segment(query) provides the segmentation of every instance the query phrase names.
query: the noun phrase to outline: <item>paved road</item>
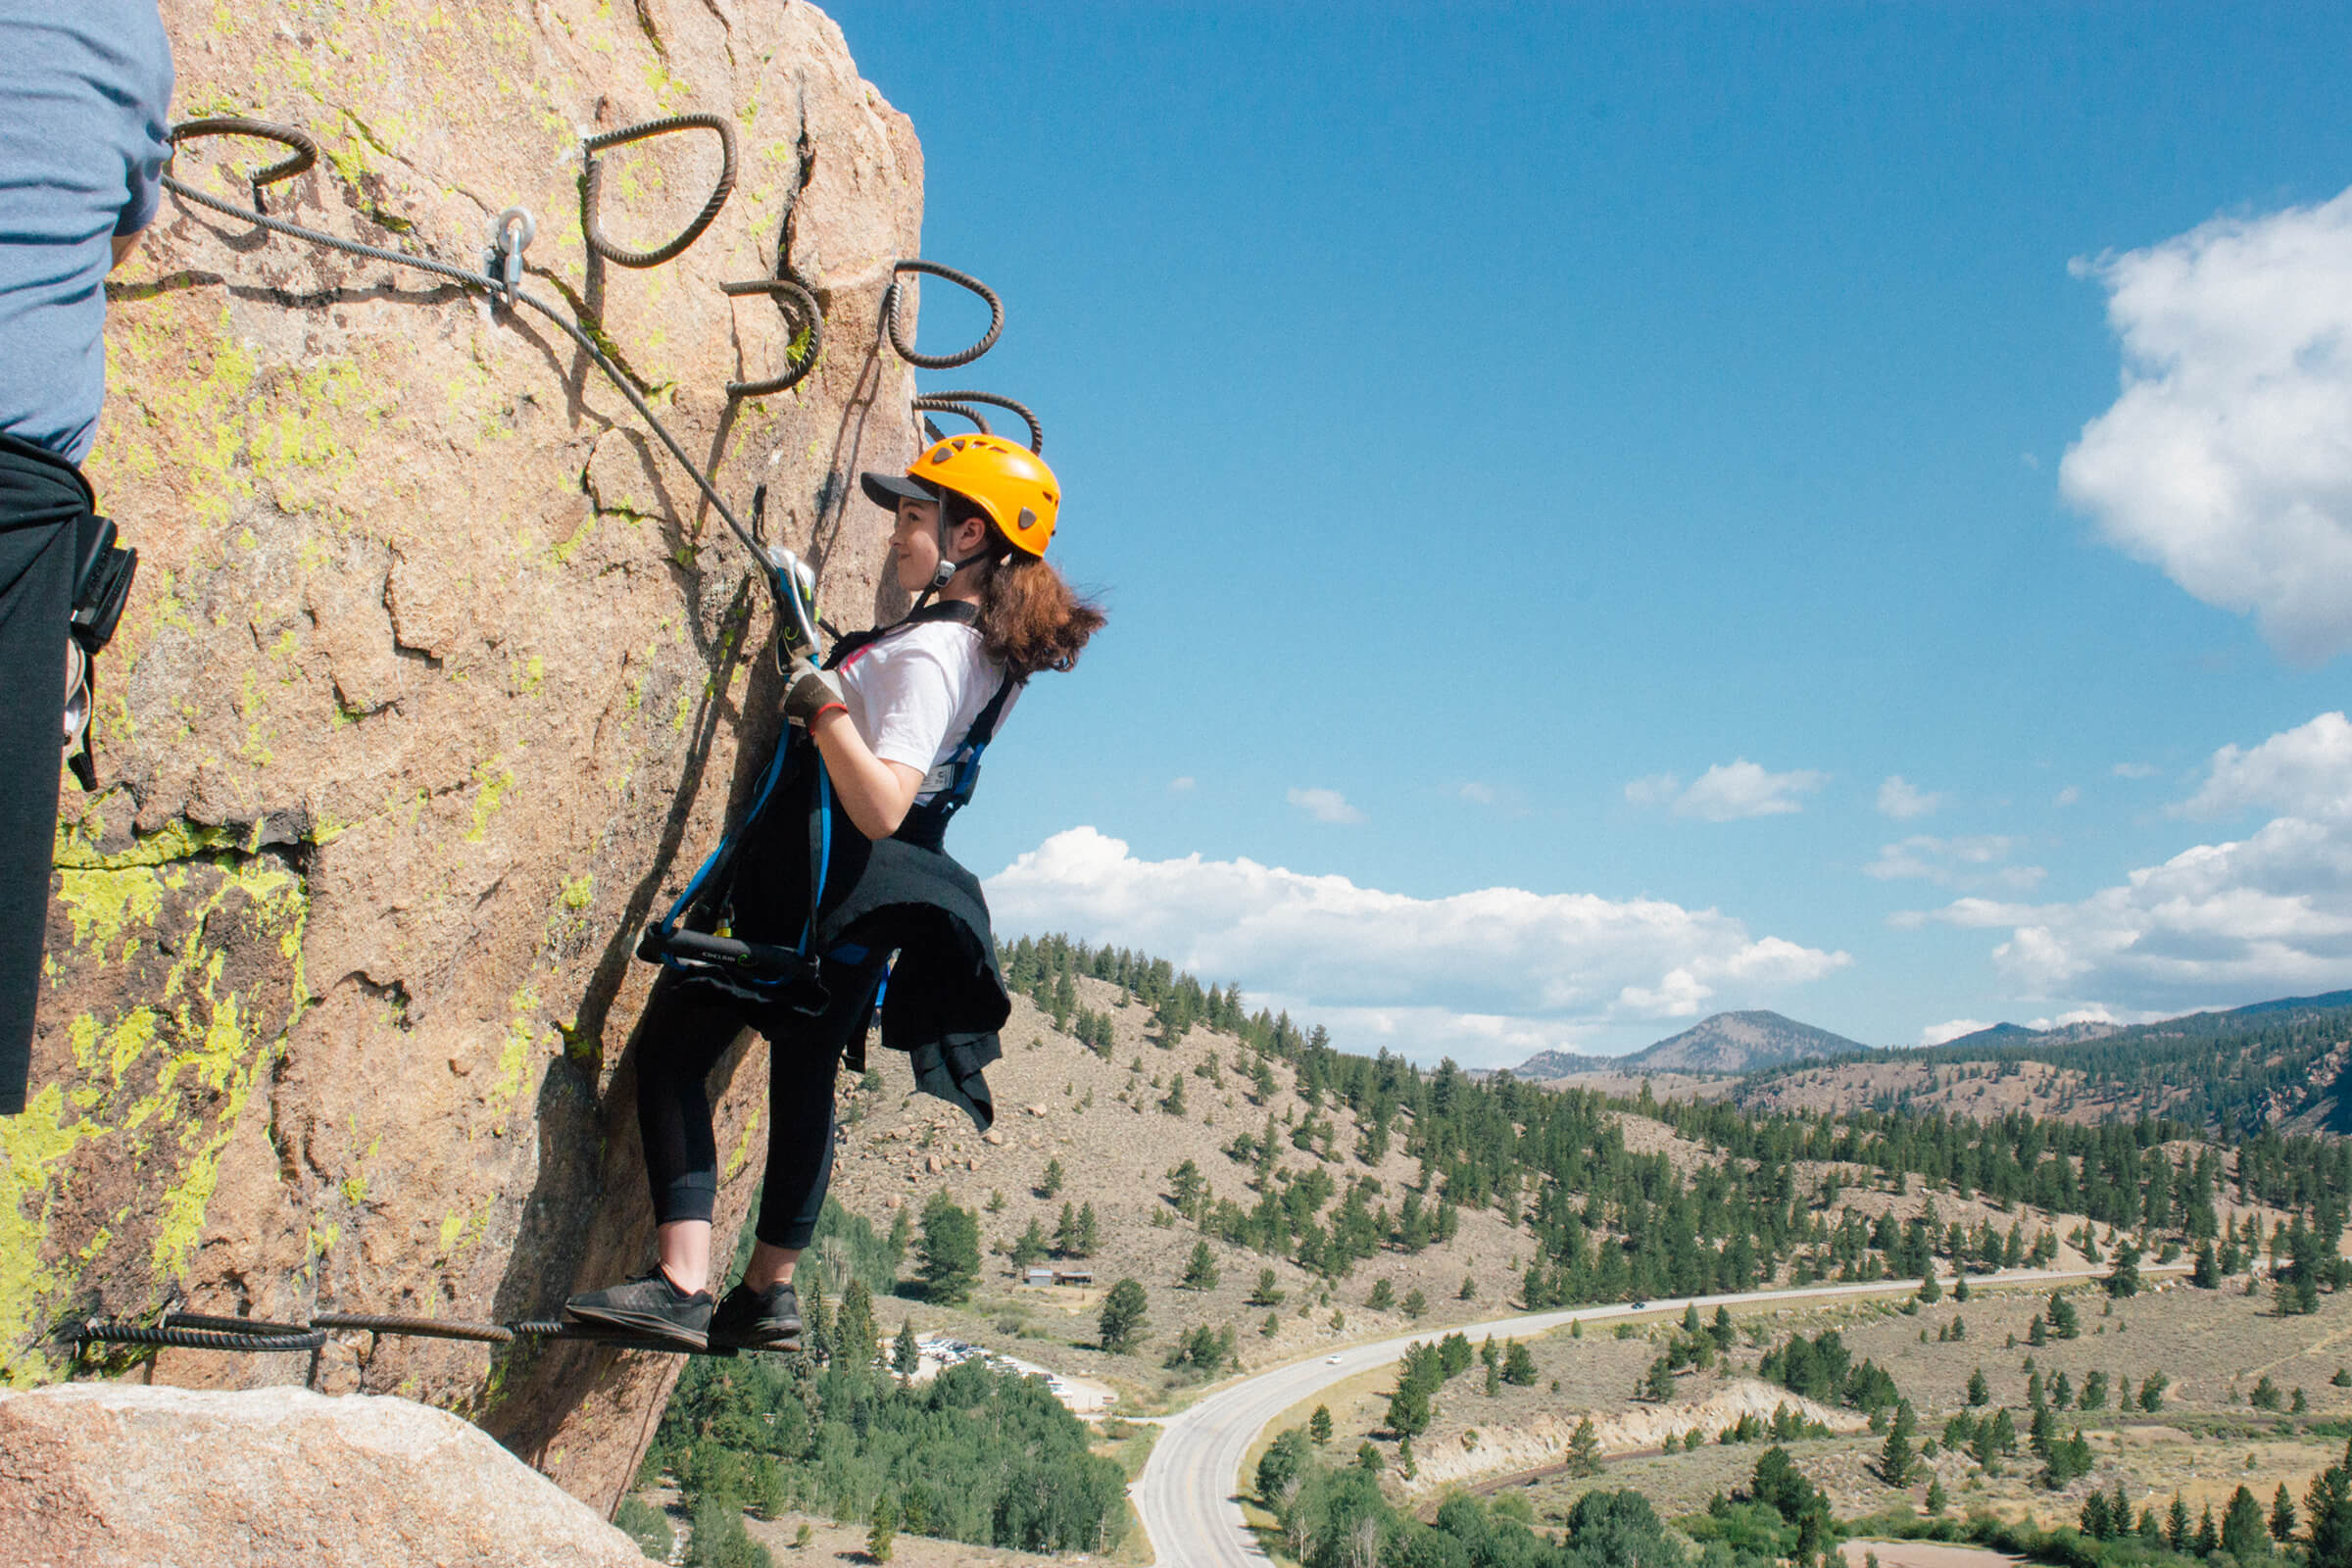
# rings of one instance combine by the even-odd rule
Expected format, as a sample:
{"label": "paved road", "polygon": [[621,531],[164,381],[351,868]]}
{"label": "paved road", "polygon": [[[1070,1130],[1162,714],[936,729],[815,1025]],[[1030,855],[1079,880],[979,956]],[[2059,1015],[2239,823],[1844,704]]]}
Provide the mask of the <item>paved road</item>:
{"label": "paved road", "polygon": [[[1285,1410],[1317,1392],[1371,1368],[1398,1361],[1409,1345],[1452,1330],[1447,1328],[1348,1348],[1337,1354],[1338,1365],[1321,1356],[1270,1370],[1209,1396],[1167,1421],[1141,1476],[1130,1490],[1158,1562],[1174,1568],[1252,1568],[1267,1561],[1247,1528],[1237,1494],[1244,1453],[1266,1425]],[[1750,1307],[1756,1304],[1846,1296],[1909,1294],[1918,1281],[1885,1281],[1652,1300],[1642,1311],[1680,1313],[1686,1305]],[[1568,1325],[1635,1315],[1635,1307],[1618,1303],[1498,1318],[1457,1329],[1475,1341],[1489,1335],[1527,1338]],[[1971,1277],[1972,1289],[1987,1285],[2015,1286],[2105,1278],[2106,1269],[2018,1270]],[[2181,1265],[2142,1265],[2143,1276],[2185,1271]]]}

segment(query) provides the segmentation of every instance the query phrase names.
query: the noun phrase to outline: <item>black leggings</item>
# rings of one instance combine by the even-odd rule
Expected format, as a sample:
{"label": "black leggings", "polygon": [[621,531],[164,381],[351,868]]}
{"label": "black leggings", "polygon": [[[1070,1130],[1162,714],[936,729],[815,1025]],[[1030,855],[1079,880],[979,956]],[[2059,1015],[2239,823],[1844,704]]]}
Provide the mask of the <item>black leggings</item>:
{"label": "black leggings", "polygon": [[41,983],[43,944],[58,811],[69,616],[72,598],[76,522],[88,504],[69,466],[21,447],[0,447],[0,909],[7,913],[0,921],[0,1116],[21,1113],[26,1101],[29,1054]]}
{"label": "black leggings", "polygon": [[[638,1113],[657,1223],[711,1219],[716,1193],[717,1161],[707,1078],[746,1026],[736,1002],[714,989],[665,972],[657,982],[638,1030]],[[823,1012],[806,1018],[788,1038],[770,1041],[768,1147],[757,1234],[759,1241],[787,1250],[804,1250],[811,1240],[829,1184],[832,1160],[834,1079],[846,1043],[864,1024],[881,970],[828,972],[831,999]]]}

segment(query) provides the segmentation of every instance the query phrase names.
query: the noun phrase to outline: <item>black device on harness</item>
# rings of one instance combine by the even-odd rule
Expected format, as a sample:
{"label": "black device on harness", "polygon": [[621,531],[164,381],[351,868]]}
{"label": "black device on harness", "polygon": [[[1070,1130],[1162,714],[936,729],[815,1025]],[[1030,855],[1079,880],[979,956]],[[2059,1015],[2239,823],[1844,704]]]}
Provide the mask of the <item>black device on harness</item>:
{"label": "black device on harness", "polygon": [[[807,1015],[821,1011],[829,1000],[823,974],[827,963],[865,967],[875,955],[855,945],[814,952],[815,915],[823,901],[831,868],[834,806],[830,781],[807,732],[790,728],[780,741],[744,816],[713,850],[663,916],[647,927],[636,949],[637,956],[753,1003],[779,1004]],[[785,787],[797,783],[803,769],[814,769],[807,917],[797,944],[790,946],[742,940],[733,934],[733,871],[743,844]],[[934,850],[940,849],[948,824],[975,791],[981,758],[1020,678],[1007,673],[939,772],[945,776],[928,801],[911,807],[894,837]],[[974,623],[978,608],[967,601],[950,601],[922,609],[891,626],[847,636],[836,643],[825,663],[830,669],[863,647],[909,626],[941,620]]]}
{"label": "black device on harness", "polygon": [[68,699],[65,714],[69,766],[84,792],[96,791],[97,781],[90,740],[95,699],[95,657],[111,640],[127,601],[136,570],[137,551],[117,545],[117,530],[113,520],[86,511],[76,522],[75,570],[69,627],[72,640],[81,651],[78,681]]}

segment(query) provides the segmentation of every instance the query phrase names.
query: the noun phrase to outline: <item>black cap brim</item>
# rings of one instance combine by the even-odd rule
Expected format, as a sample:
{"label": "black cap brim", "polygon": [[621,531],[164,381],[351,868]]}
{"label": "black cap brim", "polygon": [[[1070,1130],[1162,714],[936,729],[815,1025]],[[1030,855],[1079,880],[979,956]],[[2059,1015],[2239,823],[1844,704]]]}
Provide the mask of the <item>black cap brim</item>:
{"label": "black cap brim", "polygon": [[901,499],[936,504],[941,497],[937,489],[909,476],[869,470],[860,474],[861,489],[869,501],[885,510],[895,512]]}

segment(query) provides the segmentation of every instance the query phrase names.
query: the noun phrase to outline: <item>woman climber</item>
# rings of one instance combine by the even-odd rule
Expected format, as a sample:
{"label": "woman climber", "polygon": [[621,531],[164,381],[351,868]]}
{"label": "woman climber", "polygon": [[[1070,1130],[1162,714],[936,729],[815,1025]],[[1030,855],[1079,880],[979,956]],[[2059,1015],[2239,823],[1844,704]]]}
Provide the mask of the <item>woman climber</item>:
{"label": "woman climber", "polygon": [[[846,1056],[858,1070],[878,1001],[884,1045],[910,1053],[917,1087],[962,1105],[985,1131],[994,1113],[981,1069],[1000,1054],[996,1032],[1009,1014],[980,885],[941,848],[947,821],[971,793],[978,758],[1035,671],[1069,669],[1104,617],[1043,560],[1058,512],[1058,483],[1041,458],[990,434],[943,439],[923,451],[904,474],[863,473],[864,495],[897,514],[890,554],[901,588],[919,595],[914,612],[889,628],[841,638],[821,668],[804,649],[786,668],[784,747],[747,819],[688,891],[689,928],[790,962],[766,971],[666,956],[639,1027],[637,1106],[658,1229],[659,1264],[640,1278],[569,1298],[565,1311],[583,1325],[694,1348],[792,1348],[802,1328],[792,1275],[812,1235],[831,1177],[835,1072]],[[770,1050],[768,1151],[753,1253],[741,1279],[715,1306],[709,1288],[717,1164],[707,1075],[747,1025],[766,1036]]]}

